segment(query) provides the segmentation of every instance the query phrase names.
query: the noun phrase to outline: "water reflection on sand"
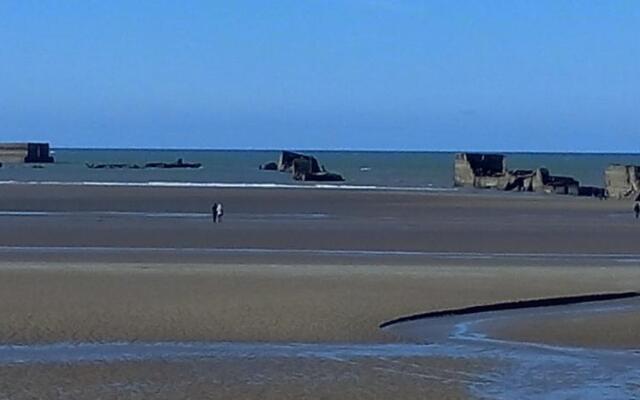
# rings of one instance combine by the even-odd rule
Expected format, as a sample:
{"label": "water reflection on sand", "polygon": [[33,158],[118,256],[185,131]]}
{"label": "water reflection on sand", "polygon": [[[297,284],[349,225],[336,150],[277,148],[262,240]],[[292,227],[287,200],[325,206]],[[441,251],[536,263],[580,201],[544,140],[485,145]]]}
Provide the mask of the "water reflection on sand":
{"label": "water reflection on sand", "polygon": [[[496,323],[517,323],[518,319],[552,315],[583,315],[622,312],[640,308],[640,299],[631,299],[536,309],[505,311],[414,321],[395,325],[385,328],[405,339],[407,343],[379,344],[252,343],[219,342],[207,343],[63,343],[42,345],[0,346],[0,364],[7,366],[15,365],[48,364],[118,363],[141,361],[181,362],[191,360],[263,360],[292,359],[321,364],[325,362],[355,364],[373,359],[377,364],[376,368],[399,374],[412,374],[420,379],[446,380],[466,386],[471,394],[480,398],[503,399],[565,399],[569,398],[592,399],[630,399],[640,397],[640,350],[618,350],[581,348],[518,342],[487,337],[484,328]],[[411,360],[431,358],[486,363],[491,366],[488,370],[453,374],[451,369],[426,368],[419,363],[411,363],[412,369],[405,365]]]}
{"label": "water reflection on sand", "polygon": [[498,366],[480,380],[471,384],[472,392],[481,398],[504,399],[632,399],[640,396],[640,349],[620,350],[582,348],[495,339],[487,336],[484,329],[496,324],[514,324],[520,320],[552,315],[568,317],[579,315],[585,317],[602,313],[617,313],[640,309],[640,298],[568,305],[564,306],[493,312],[415,321],[398,324],[387,328],[402,336],[413,339],[426,338],[438,343],[427,347],[448,350],[452,357],[481,358],[496,361]]}

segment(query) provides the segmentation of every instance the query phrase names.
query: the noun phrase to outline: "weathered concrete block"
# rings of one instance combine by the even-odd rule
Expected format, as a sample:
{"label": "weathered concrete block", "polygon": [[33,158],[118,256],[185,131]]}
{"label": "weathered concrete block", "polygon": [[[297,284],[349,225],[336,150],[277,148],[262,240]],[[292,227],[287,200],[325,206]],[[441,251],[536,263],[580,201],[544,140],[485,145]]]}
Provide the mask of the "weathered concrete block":
{"label": "weathered concrete block", "polygon": [[609,197],[617,199],[630,199],[634,198],[640,194],[640,166],[628,165],[620,165],[614,164],[607,167],[605,171],[605,183],[607,192]]}
{"label": "weathered concrete block", "polygon": [[316,173],[322,172],[318,162],[315,157],[292,152],[286,151],[282,151],[279,158],[278,165],[278,171],[292,171],[293,165],[295,160],[301,159],[308,160],[310,164],[311,172]]}
{"label": "weathered concrete block", "polygon": [[50,155],[50,147],[48,143],[0,143],[0,162],[13,163],[51,163],[55,161]]}
{"label": "weathered concrete block", "polygon": [[279,157],[278,163],[267,163],[260,166],[260,169],[267,170],[277,170],[283,172],[291,172],[294,180],[305,181],[344,181],[344,178],[339,174],[327,172],[323,167],[321,167],[315,157],[288,151],[282,151]]}
{"label": "weathered concrete block", "polygon": [[492,188],[502,190],[533,191],[537,192],[561,194],[580,195],[580,186],[578,181],[570,177],[554,176],[545,168],[540,168],[536,170],[507,170],[505,156],[497,154],[484,154],[460,153],[455,156],[454,167],[454,186],[469,186],[479,188]]}
{"label": "weathered concrete block", "polygon": [[293,160],[292,172],[294,179],[299,180],[304,180],[304,177],[313,173],[311,161],[305,158],[298,158]]}
{"label": "weathered concrete block", "polygon": [[[504,177],[506,170],[505,158],[503,155],[495,154],[458,153],[455,157],[454,166],[454,186],[461,186],[484,187],[497,187],[506,186],[506,182],[502,181],[497,178]],[[482,179],[478,180],[479,177],[484,178],[496,178],[494,179]]]}

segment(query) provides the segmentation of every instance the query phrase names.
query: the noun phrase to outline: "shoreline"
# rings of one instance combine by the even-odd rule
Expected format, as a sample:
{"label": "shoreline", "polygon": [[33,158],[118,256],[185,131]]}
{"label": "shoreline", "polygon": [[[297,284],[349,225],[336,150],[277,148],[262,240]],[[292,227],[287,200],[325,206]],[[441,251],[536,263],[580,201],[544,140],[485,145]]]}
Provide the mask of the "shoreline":
{"label": "shoreline", "polygon": [[600,202],[623,203],[628,201],[616,199],[601,200],[594,197],[533,192],[506,191],[488,188],[484,189],[467,187],[452,186],[393,186],[361,185],[319,182],[297,183],[274,183],[256,182],[252,183],[240,182],[202,182],[156,181],[43,181],[0,180],[0,187],[11,188],[25,188],[34,187],[33,190],[46,189],[53,190],[67,187],[74,190],[89,189],[122,189],[141,190],[145,189],[154,190],[217,190],[278,191],[289,192],[306,191],[329,192],[339,191],[368,194],[384,193],[395,194],[413,194],[417,195],[485,197],[490,198],[536,199],[559,199],[580,200],[598,203]]}
{"label": "shoreline", "polygon": [[[418,186],[389,186],[344,184],[318,183],[296,184],[270,183],[206,182],[150,181],[132,181],[128,182],[116,181],[30,181],[6,180],[0,182],[0,186],[30,186],[63,187],[129,188],[158,188],[181,189],[219,189],[276,190],[300,190],[333,191],[370,192],[415,193],[460,196],[482,197],[529,198],[537,199],[550,198],[566,198],[602,201],[592,196],[567,195],[532,192],[505,191],[494,189],[484,189],[452,186],[448,187]],[[612,200],[616,202],[622,202],[626,200],[612,198],[607,200]]]}
{"label": "shoreline", "polygon": [[414,192],[456,192],[461,189],[453,187],[449,188],[444,187],[396,186],[359,185],[347,184],[313,183],[304,184],[260,183],[191,182],[163,181],[143,181],[139,182],[133,181],[129,182],[107,181],[26,181],[8,180],[10,181],[0,181],[0,185],[20,185],[67,186],[110,187],[157,187],[180,188],[218,188],[241,189],[279,189],[332,190],[375,191]]}

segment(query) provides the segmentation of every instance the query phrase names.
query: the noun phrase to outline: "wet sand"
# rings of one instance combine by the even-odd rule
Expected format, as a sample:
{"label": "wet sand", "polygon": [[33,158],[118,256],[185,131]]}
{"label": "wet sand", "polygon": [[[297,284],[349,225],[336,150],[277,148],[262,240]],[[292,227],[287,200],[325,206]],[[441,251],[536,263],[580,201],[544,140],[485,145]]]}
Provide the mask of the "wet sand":
{"label": "wet sand", "polygon": [[[640,350],[582,347],[543,343],[537,337],[537,341],[522,341],[517,338],[496,337],[491,333],[499,330],[500,326],[518,326],[524,321],[530,325],[541,318],[563,316],[564,320],[604,315],[620,317],[630,311],[637,313],[640,308],[640,298],[637,293],[629,293],[626,299],[598,301],[592,296],[593,301],[554,306],[510,309],[436,317],[397,322],[385,328],[405,337],[426,338],[434,342],[424,347],[423,354],[442,355],[441,350],[450,356],[473,360],[478,358],[496,363],[489,372],[481,375],[473,381],[482,383],[469,386],[479,398],[506,399],[635,399],[640,395]],[[570,324],[565,324],[566,329],[575,328]]]}
{"label": "wet sand", "polygon": [[362,359],[347,363],[336,360],[277,359],[246,359],[242,360],[216,359],[164,362],[160,361],[140,362],[39,365],[16,365],[0,368],[0,392],[12,399],[54,398],[77,399],[99,398],[104,399],[268,399],[279,400],[311,398],[318,399],[338,398],[343,399],[432,399],[455,400],[470,398],[465,384],[476,375],[472,372],[482,370],[481,364],[446,359],[426,358],[391,360]]}
{"label": "wet sand", "polygon": [[[582,254],[587,253],[639,254],[637,235],[640,224],[631,217],[630,205],[624,202],[604,201],[575,197],[488,194],[467,195],[438,193],[326,190],[180,188],[136,187],[132,188],[29,185],[0,185],[0,194],[0,242],[0,246],[74,246],[81,247],[214,248],[394,251],[538,253]],[[211,206],[216,201],[225,203],[225,223],[212,225],[209,215]],[[54,212],[50,215],[14,215],[6,212]]]}
{"label": "wet sand", "polygon": [[[407,339],[377,328],[380,323],[403,315],[496,302],[602,292],[633,291],[640,289],[640,250],[636,244],[640,224],[630,217],[629,203],[575,198],[517,195],[264,189],[62,187],[41,185],[0,185],[0,343],[7,344],[74,342],[215,342],[396,343]],[[433,368],[459,374],[478,374],[487,365],[462,366],[450,358],[417,357],[411,371],[380,373],[398,360],[369,359],[358,363],[267,359],[264,365],[247,360],[191,360],[188,367],[174,361],[121,362],[105,365],[13,365],[0,367],[0,381],[5,382],[0,392],[27,397],[18,384],[28,377],[34,382],[35,397],[51,397],[52,386],[64,391],[64,397],[117,397],[123,390],[141,397],[173,398],[181,384],[160,386],[180,369],[179,382],[197,378],[194,397],[236,398],[242,394],[247,398],[385,398],[400,392],[403,398],[467,398],[473,396],[463,379],[442,385],[425,378]],[[497,337],[570,346],[640,348],[640,337],[637,333],[637,311],[578,319],[542,319],[501,327],[493,332]],[[214,201],[223,201],[226,212],[224,224],[212,225],[208,212]],[[242,372],[228,377],[223,384],[212,379],[235,369]],[[272,374],[266,384],[252,385],[252,378]],[[335,383],[336,371],[344,371],[347,380]],[[194,371],[199,368],[216,370],[211,375]]]}
{"label": "wet sand", "polygon": [[597,347],[627,349],[640,349],[640,310],[634,309],[612,313],[604,312],[598,315],[583,316],[579,315],[559,315],[543,316],[521,321],[516,324],[496,324],[488,329],[489,336],[496,338],[519,342],[542,343],[552,345],[566,345],[589,348]]}

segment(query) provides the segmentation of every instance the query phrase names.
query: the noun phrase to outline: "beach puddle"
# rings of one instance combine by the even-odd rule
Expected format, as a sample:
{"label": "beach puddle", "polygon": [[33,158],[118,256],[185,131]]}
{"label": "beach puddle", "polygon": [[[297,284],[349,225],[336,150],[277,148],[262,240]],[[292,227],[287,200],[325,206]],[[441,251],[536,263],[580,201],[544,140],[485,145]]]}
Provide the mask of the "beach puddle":
{"label": "beach puddle", "polygon": [[384,329],[411,340],[430,340],[435,344],[427,347],[449,348],[451,357],[481,358],[495,362],[499,367],[470,385],[472,392],[480,398],[503,399],[633,399],[640,397],[640,349],[619,350],[551,345],[541,343],[521,342],[490,337],[486,332],[495,325],[516,324],[520,321],[552,316],[563,317],[598,315],[603,313],[612,314],[640,310],[640,298],[633,298],[557,306],[486,312],[401,322]]}

